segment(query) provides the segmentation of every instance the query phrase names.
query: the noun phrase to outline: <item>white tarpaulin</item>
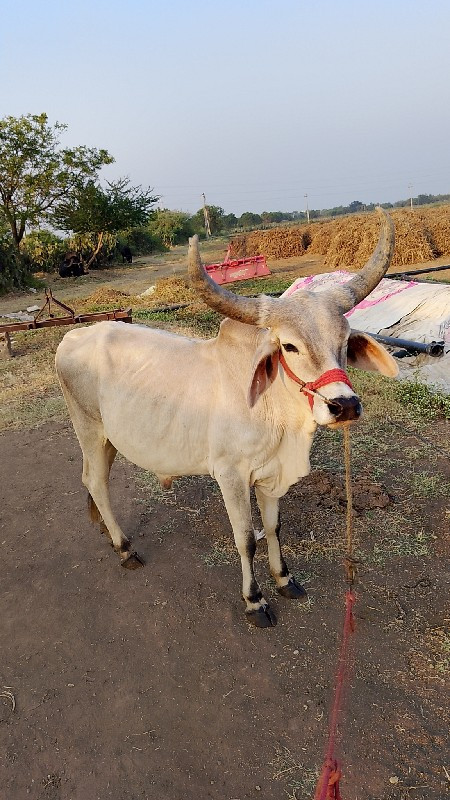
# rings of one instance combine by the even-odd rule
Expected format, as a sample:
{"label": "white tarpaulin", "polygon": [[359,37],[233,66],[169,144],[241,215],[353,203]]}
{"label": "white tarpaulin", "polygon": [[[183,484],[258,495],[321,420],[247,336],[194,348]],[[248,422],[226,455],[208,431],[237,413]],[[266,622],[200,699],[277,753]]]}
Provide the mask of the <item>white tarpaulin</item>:
{"label": "white tarpaulin", "polygon": [[[412,281],[403,281],[384,278],[372,293],[346,315],[353,329],[425,343],[444,341],[444,355],[438,358],[422,355],[399,360],[400,377],[416,378],[447,392],[450,392],[450,285]],[[346,282],[354,276],[350,272],[336,271],[297,279],[285,292],[283,296],[289,296],[299,289],[315,291],[321,291]]]}

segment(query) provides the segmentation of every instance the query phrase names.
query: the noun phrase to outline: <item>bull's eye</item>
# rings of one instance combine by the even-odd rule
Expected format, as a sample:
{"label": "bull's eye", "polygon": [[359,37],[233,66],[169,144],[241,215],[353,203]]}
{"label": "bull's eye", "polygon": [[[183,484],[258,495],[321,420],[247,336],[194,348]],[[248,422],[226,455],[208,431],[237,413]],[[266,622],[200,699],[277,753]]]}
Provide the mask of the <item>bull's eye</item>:
{"label": "bull's eye", "polygon": [[286,343],[282,345],[284,349],[288,352],[294,352],[298,354],[299,352],[298,348],[294,345],[290,343]]}

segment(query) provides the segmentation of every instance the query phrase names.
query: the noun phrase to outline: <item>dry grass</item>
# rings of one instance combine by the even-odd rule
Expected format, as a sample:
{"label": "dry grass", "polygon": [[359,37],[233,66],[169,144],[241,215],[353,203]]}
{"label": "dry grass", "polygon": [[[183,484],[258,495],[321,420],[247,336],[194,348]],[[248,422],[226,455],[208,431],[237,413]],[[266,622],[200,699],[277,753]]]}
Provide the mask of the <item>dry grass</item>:
{"label": "dry grass", "polygon": [[195,301],[198,297],[187,281],[187,280],[175,276],[159,280],[156,284],[155,291],[147,298],[141,299],[151,300],[154,305],[173,304]]}
{"label": "dry grass", "polygon": [[13,343],[14,358],[0,362],[0,430],[32,427],[50,420],[56,420],[68,417],[66,407],[58,383],[54,366],[54,356],[57,346],[69,328],[54,328],[25,332],[19,332],[14,335]]}
{"label": "dry grass", "polygon": [[86,298],[69,298],[67,303],[77,314],[84,313],[92,313],[104,311],[114,308],[120,308],[125,310],[131,307],[139,307],[142,305],[141,298],[123,291],[117,290],[106,286],[98,289]]}
{"label": "dry grass", "polygon": [[[316,223],[310,225],[278,227],[268,231],[256,231],[244,236],[237,237],[232,243],[232,253],[236,256],[246,256],[261,254],[275,258],[287,258],[293,256],[302,256],[305,252],[325,256],[324,266],[331,270],[343,267],[360,268],[373,252],[379,233],[379,219],[377,214],[359,214]],[[450,205],[430,208],[422,208],[417,210],[401,209],[392,212],[396,230],[396,248],[392,266],[402,266],[429,261],[440,256],[450,254]]]}
{"label": "dry grass", "polygon": [[156,282],[154,290],[151,294],[145,296],[135,295],[105,286],[98,289],[86,298],[70,298],[65,302],[74,309],[76,313],[89,313],[110,310],[114,308],[129,309],[151,309],[162,305],[175,304],[195,301],[197,297],[195,293],[184,278],[174,276],[163,278]]}

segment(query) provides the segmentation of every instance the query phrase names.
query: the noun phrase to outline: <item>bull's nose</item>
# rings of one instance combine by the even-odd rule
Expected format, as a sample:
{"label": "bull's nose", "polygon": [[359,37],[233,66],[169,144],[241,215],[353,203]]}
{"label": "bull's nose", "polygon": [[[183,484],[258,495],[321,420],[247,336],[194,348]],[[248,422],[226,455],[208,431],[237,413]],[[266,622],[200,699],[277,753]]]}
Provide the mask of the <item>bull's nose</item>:
{"label": "bull's nose", "polygon": [[328,406],[329,410],[335,417],[337,422],[349,421],[358,419],[361,415],[362,411],[362,407],[358,397],[354,395],[349,397],[339,397],[332,400]]}

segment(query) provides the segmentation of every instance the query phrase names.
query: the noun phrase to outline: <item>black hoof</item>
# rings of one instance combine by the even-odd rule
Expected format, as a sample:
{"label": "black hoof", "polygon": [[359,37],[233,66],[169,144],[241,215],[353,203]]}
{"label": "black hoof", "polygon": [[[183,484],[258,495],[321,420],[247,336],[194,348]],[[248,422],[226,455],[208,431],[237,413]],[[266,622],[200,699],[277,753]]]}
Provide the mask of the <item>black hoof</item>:
{"label": "black hoof", "polygon": [[121,560],[121,566],[127,569],[133,570],[145,565],[145,563],[141,556],[135,551],[131,551],[133,552],[128,553],[125,558]]}
{"label": "black hoof", "polygon": [[246,615],[248,622],[257,627],[264,628],[276,626],[277,620],[275,615],[268,604],[257,609],[253,609],[246,611]]}
{"label": "black hoof", "polygon": [[307,593],[303,586],[297,583],[294,578],[290,578],[290,579],[287,585],[281,587],[277,587],[277,592],[285,598],[292,599],[298,599],[302,601],[307,600]]}

